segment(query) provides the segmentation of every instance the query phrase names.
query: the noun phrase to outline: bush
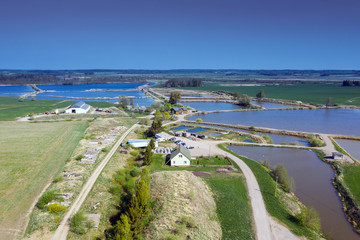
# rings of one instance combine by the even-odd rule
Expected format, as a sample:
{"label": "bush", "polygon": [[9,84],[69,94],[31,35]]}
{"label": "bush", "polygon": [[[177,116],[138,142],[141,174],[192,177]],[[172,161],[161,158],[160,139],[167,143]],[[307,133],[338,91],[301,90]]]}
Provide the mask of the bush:
{"label": "bush", "polygon": [[109,151],[109,148],[107,147],[104,148],[103,147],[101,151],[105,153]]}
{"label": "bush", "polygon": [[83,157],[83,155],[81,154],[75,157],[77,158],[74,158],[78,161],[80,161]]}
{"label": "bush", "polygon": [[197,118],[196,121],[197,122],[202,122],[202,119],[201,118]]}
{"label": "bush", "polygon": [[285,165],[277,165],[272,172],[275,178],[278,177],[278,181],[283,187],[285,191],[290,192],[293,190],[292,182],[284,166]]}
{"label": "bush", "polygon": [[63,177],[61,176],[54,178],[53,183],[55,183],[63,181]]}
{"label": "bush", "polygon": [[35,205],[40,209],[44,209],[46,205],[47,204],[52,201],[56,199],[56,195],[55,190],[51,190],[53,191],[46,191],[40,198],[37,204]]}
{"label": "bush", "polygon": [[149,125],[150,120],[147,118],[140,118],[139,121],[140,124],[143,125]]}
{"label": "bush", "polygon": [[186,216],[182,216],[181,218],[181,222],[183,225],[184,223],[186,227],[189,228],[196,228],[196,224],[195,220],[191,217]]}
{"label": "bush", "polygon": [[135,168],[130,171],[130,175],[133,177],[136,177],[140,174],[141,170],[141,169],[137,167],[133,167]]}
{"label": "bush", "polygon": [[312,207],[308,207],[310,208],[303,207],[300,213],[296,215],[296,217],[301,225],[306,226],[315,230],[320,231],[321,227],[321,224],[319,216],[315,209]]}
{"label": "bush", "polygon": [[312,135],[309,135],[308,139],[310,146],[315,147],[320,147],[325,146],[325,144],[322,140],[311,134]]}
{"label": "bush", "polygon": [[66,206],[56,203],[52,204],[51,203],[48,207],[48,212],[51,213],[56,213],[65,212],[66,208]]}
{"label": "bush", "polygon": [[83,213],[83,212],[78,211],[71,219],[70,224],[70,231],[75,232],[73,233],[81,234],[81,235],[86,233],[85,223],[84,223],[86,220],[86,218]]}

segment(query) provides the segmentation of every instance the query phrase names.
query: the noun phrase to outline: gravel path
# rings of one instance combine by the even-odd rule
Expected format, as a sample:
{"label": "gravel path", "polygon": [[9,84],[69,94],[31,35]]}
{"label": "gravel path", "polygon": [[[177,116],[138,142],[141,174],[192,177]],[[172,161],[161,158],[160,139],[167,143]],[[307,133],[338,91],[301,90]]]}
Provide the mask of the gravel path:
{"label": "gravel path", "polygon": [[95,170],[87,181],[79,194],[64,217],[52,238],[52,240],[66,240],[69,229],[69,221],[72,216],[79,210],[82,204],[91,190],[97,179],[108,162],[116,151],[118,147],[119,147],[121,143],[130,132],[139,125],[135,124],[126,131],[116,143],[109,153]]}

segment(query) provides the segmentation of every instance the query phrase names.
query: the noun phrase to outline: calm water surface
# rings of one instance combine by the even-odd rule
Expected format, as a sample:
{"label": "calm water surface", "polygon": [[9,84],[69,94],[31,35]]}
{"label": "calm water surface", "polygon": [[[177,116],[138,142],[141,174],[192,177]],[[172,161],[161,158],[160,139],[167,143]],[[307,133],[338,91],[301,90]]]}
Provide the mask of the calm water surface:
{"label": "calm water surface", "polygon": [[226,110],[235,110],[242,109],[242,107],[234,104],[229,103],[215,102],[179,102],[183,105],[186,105],[198,110],[203,111],[207,111]]}
{"label": "calm water surface", "polygon": [[336,142],[347,151],[350,155],[354,157],[355,159],[360,160],[360,141],[346,140],[340,139],[336,139]]}
{"label": "calm water surface", "polygon": [[[322,227],[323,232],[332,236],[332,238],[337,240],[344,239],[350,240],[355,239],[360,239],[360,236],[353,230],[351,225],[347,220],[340,200],[335,189],[332,184],[332,180],[334,173],[330,166],[319,159],[315,153],[307,150],[280,148],[259,147],[239,146],[231,146],[228,148],[240,155],[245,156],[258,162],[261,160],[266,160],[270,162],[272,167],[283,163],[289,174],[295,180],[295,195],[307,206],[313,206],[317,211],[321,219]],[[263,194],[274,194],[272,193],[267,193],[263,192]]]}
{"label": "calm water surface", "polygon": [[[272,139],[274,144],[280,144],[284,142],[287,143],[291,143],[293,142],[298,144],[296,145],[309,146],[310,146],[309,142],[301,138],[294,137],[290,136],[282,135],[273,134],[263,133],[263,135],[267,135]],[[262,135],[262,133],[258,133],[261,135]]]}
{"label": "calm water surface", "polygon": [[70,97],[88,98],[107,97],[112,98],[120,96],[127,96],[144,97],[145,95],[143,92],[139,91],[102,91],[96,92],[98,91],[94,92],[44,92],[37,95],[37,97],[41,97],[43,98],[49,96]]}
{"label": "calm water surface", "polygon": [[237,124],[241,125],[265,127],[280,129],[299,131],[327,133],[360,136],[360,129],[358,125],[360,122],[360,109],[317,109],[315,110],[280,110],[258,111],[235,112],[213,113],[197,116],[190,117],[187,119],[194,121],[200,117],[203,121],[208,122],[231,124],[233,125]]}
{"label": "calm water surface", "polygon": [[179,131],[187,129],[190,129],[190,127],[186,126],[181,126],[174,128],[170,129],[170,130],[175,131]]}
{"label": "calm water surface", "polygon": [[31,87],[23,85],[18,85],[14,86],[0,86],[0,93],[25,93],[32,92],[34,91]]}
{"label": "calm water surface", "polygon": [[251,101],[252,104],[258,105],[267,109],[272,109],[281,108],[285,109],[283,108],[293,108],[292,106],[280,104],[274,103],[265,102]]}
{"label": "calm water surface", "polygon": [[83,91],[93,89],[132,89],[136,88],[145,84],[146,83],[104,83],[102,84],[88,84],[68,85],[37,85],[37,87],[43,90],[68,91]]}
{"label": "calm water surface", "polygon": [[196,133],[205,131],[210,130],[206,128],[202,128],[198,127],[200,128],[196,128],[188,130],[185,132],[192,133]]}

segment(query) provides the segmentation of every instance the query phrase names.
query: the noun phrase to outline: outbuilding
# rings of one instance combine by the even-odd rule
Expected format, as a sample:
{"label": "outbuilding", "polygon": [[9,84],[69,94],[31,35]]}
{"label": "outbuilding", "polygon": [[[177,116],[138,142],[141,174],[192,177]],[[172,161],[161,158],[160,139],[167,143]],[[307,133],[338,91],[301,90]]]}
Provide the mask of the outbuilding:
{"label": "outbuilding", "polygon": [[[132,139],[128,140],[127,144],[129,144],[133,147],[138,148],[144,148],[148,146],[151,140],[149,139]],[[156,148],[158,147],[158,143],[156,140],[154,143]]]}
{"label": "outbuilding", "polygon": [[164,135],[160,134],[156,134],[155,137],[156,141],[160,142],[164,142],[166,139],[166,137]]}
{"label": "outbuilding", "polygon": [[170,113],[173,114],[183,114],[188,112],[187,108],[183,107],[173,107],[170,109]]}
{"label": "outbuilding", "polygon": [[90,109],[90,105],[89,105],[82,101],[81,101],[77,103],[68,107],[65,111],[65,113],[69,113],[67,114],[74,113],[78,114],[81,113],[87,113]]}
{"label": "outbuilding", "polygon": [[190,151],[183,146],[184,145],[179,144],[176,149],[171,152],[170,159],[169,159],[171,167],[172,166],[190,166],[190,162],[191,156]]}
{"label": "outbuilding", "polygon": [[333,159],[336,160],[343,160],[344,158],[343,154],[338,152],[333,152],[332,155]]}

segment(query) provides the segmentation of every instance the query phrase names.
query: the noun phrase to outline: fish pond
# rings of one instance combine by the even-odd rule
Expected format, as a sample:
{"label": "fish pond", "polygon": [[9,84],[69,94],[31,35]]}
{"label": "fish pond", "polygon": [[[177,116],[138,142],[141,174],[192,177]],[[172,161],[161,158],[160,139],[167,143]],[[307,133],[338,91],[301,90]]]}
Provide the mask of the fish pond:
{"label": "fish pond", "polygon": [[206,128],[202,128],[198,127],[199,128],[195,128],[188,130],[186,130],[186,132],[191,133],[197,133],[202,132],[210,130]]}
{"label": "fish pond", "polygon": [[329,165],[321,161],[314,152],[306,150],[283,148],[258,147],[242,146],[229,146],[229,149],[238,154],[256,161],[265,160],[269,161],[272,167],[281,164],[285,166],[290,177],[294,178],[295,184],[295,188],[294,192],[301,202],[308,206],[313,206],[317,211],[321,219],[322,227],[323,232],[336,240],[345,239],[349,240],[360,239],[360,237],[353,229],[351,225],[348,221],[342,207],[342,204],[332,183],[332,179],[334,176],[334,172]]}
{"label": "fish pond", "polygon": [[348,140],[339,139],[335,139],[338,144],[343,148],[353,157],[358,160],[360,160],[360,141]]}
{"label": "fish pond", "polygon": [[[11,94],[16,93],[25,93],[34,92],[34,90],[30,87],[26,85],[17,85],[15,86],[0,86],[0,93],[7,93]],[[2,94],[1,96],[3,96]]]}
{"label": "fish pond", "polygon": [[293,106],[286,105],[277,103],[264,102],[256,101],[251,101],[251,104],[257,105],[263,107],[267,109],[279,109],[277,108],[281,109],[288,108],[293,108]]}
{"label": "fish pond", "polygon": [[231,103],[215,102],[180,102],[182,105],[189,106],[200,111],[209,111],[228,110],[236,110],[243,109],[243,107]]}
{"label": "fish pond", "polygon": [[356,136],[360,136],[360,128],[357,126],[360,121],[360,109],[315,109],[313,110],[278,110],[256,111],[227,112],[198,115],[192,116],[187,119],[194,121],[198,118],[200,118],[205,122],[221,123],[225,124],[254,126],[288,130],[310,132],[339,134]]}
{"label": "fish pond", "polygon": [[38,88],[42,90],[64,91],[84,91],[94,89],[108,89],[106,90],[113,89],[135,89],[141,86],[147,84],[145,83],[103,83],[99,84],[84,84],[64,85],[37,85]]}

